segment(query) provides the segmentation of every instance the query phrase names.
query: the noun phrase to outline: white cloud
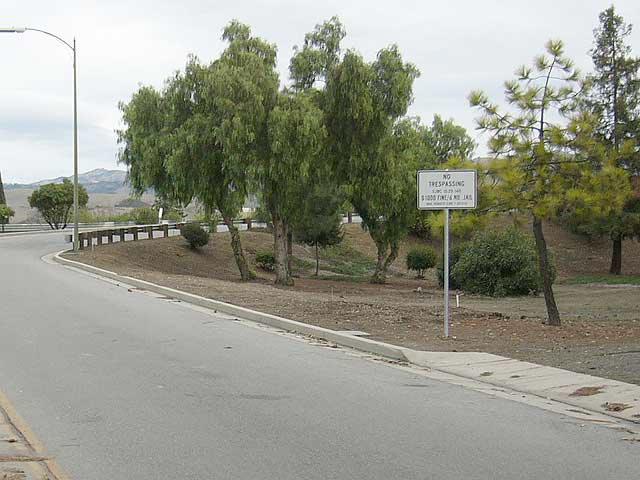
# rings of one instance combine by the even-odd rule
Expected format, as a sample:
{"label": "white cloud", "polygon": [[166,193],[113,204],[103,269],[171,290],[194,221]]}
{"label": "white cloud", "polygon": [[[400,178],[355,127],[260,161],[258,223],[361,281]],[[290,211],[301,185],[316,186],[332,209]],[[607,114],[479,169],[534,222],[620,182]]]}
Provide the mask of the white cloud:
{"label": "white cloud", "polygon": [[[49,30],[71,41],[74,35],[78,38],[78,80],[80,135],[80,163],[82,172],[96,167],[115,168],[117,147],[113,130],[119,125],[117,102],[128,99],[141,83],[159,86],[174,70],[181,68],[190,52],[207,62],[221,52],[220,32],[233,17],[251,25],[255,33],[278,45],[280,77],[286,80],[288,64],[293,45],[301,43],[306,32],[333,15],[339,15],[349,33],[344,46],[360,50],[367,57],[372,59],[378,49],[397,42],[406,60],[414,62],[423,73],[414,86],[416,100],[410,111],[429,123],[434,112],[454,119],[474,134],[474,112],[469,109],[466,98],[472,89],[484,89],[494,100],[502,101],[502,84],[519,64],[530,62],[550,37],[564,39],[568,54],[585,70],[590,70],[589,50],[598,13],[609,6],[610,1],[541,0],[536,2],[494,0],[398,1],[365,0],[312,2],[287,0],[218,2],[201,0],[165,1],[89,1],[3,0],[2,21],[15,26],[29,26]],[[4,181],[29,181],[71,173],[72,131],[72,53],[49,37],[33,32],[0,35],[1,80],[0,85],[0,165]],[[635,0],[616,1],[617,10],[631,23],[640,18],[640,4]],[[635,54],[640,56],[640,32],[635,29],[631,42]]]}

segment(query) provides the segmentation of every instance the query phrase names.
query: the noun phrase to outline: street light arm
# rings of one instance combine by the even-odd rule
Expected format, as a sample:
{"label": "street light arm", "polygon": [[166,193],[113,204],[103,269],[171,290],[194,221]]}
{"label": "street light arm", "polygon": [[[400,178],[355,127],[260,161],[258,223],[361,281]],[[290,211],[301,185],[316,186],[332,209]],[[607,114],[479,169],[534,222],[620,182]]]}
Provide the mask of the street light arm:
{"label": "street light arm", "polygon": [[24,28],[24,31],[34,31],[42,33],[52,37],[56,39],[65,45],[73,51],[75,52],[75,50],[74,46],[73,46],[63,39],[52,33],[42,30],[34,28]]}

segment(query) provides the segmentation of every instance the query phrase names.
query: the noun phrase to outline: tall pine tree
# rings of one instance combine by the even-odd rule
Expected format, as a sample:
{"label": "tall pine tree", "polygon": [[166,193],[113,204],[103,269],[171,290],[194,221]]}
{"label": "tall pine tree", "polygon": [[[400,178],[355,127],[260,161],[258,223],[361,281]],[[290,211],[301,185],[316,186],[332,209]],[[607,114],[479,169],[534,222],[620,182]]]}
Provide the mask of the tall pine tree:
{"label": "tall pine tree", "polygon": [[[633,57],[631,49],[627,42],[633,27],[625,23],[623,18],[617,14],[612,6],[599,14],[599,25],[594,31],[594,48],[590,51],[594,65],[594,72],[587,79],[587,94],[584,98],[584,103],[588,111],[598,116],[599,120],[596,131],[599,140],[612,150],[619,166],[623,168],[632,176],[640,174],[640,151],[637,138],[640,133],[640,58]],[[620,275],[622,268],[622,242],[624,238],[637,235],[640,230],[640,212],[636,212],[635,201],[631,200],[622,212],[603,219],[595,219],[589,230],[609,234],[612,239],[612,252],[610,273]]]}

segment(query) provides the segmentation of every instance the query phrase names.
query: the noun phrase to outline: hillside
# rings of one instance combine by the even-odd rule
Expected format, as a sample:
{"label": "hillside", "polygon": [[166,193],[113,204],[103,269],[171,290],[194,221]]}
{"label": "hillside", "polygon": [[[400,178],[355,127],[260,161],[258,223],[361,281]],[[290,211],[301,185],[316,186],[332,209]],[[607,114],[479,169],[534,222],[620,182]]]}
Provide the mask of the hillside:
{"label": "hillside", "polygon": [[[79,174],[78,179],[79,183],[85,187],[89,193],[108,193],[113,194],[117,193],[124,194],[128,194],[130,188],[126,183],[126,171],[119,170],[96,169],[85,173]],[[62,183],[64,179],[72,180],[72,177],[58,177],[56,178],[42,180],[28,184],[21,184],[13,183],[5,184],[5,191],[16,190],[32,190],[46,184],[55,183]]]}

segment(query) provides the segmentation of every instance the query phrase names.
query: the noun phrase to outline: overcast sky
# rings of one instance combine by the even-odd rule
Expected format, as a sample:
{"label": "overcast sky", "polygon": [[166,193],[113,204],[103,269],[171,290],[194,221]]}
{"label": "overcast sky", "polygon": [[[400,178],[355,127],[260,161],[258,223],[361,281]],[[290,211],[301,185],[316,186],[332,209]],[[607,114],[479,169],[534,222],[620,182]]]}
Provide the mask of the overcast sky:
{"label": "overcast sky", "polygon": [[[591,47],[598,14],[610,5],[611,1],[581,0],[508,0],[389,1],[367,0],[346,1],[240,0],[227,1],[183,0],[112,0],[108,1],[2,0],[0,4],[0,26],[26,26],[50,31],[71,42],[75,35],[78,43],[78,81],[80,172],[98,168],[118,168],[115,130],[119,125],[118,101],[127,101],[141,83],[158,86],[175,70],[183,67],[189,52],[208,62],[218,56],[223,46],[220,37],[222,28],[234,17],[252,26],[253,32],[278,46],[281,81],[287,81],[288,62],[294,45],[301,44],[305,33],[324,20],[337,14],[348,30],[345,47],[357,49],[370,60],[380,48],[396,42],[406,60],[415,63],[422,72],[414,87],[415,101],[409,112],[429,124],[434,113],[453,119],[475,136],[474,111],[468,107],[467,96],[472,89],[484,89],[493,99],[502,101],[502,82],[511,77],[515,68],[541,53],[548,38],[563,39],[567,52],[584,72],[592,69],[588,51]],[[22,34],[0,34],[0,168],[4,182],[28,182],[72,173],[72,52],[51,38],[33,31]],[[619,0],[614,5],[627,22],[640,23],[640,0]],[[640,27],[634,31],[630,42],[636,55],[640,55]]]}

